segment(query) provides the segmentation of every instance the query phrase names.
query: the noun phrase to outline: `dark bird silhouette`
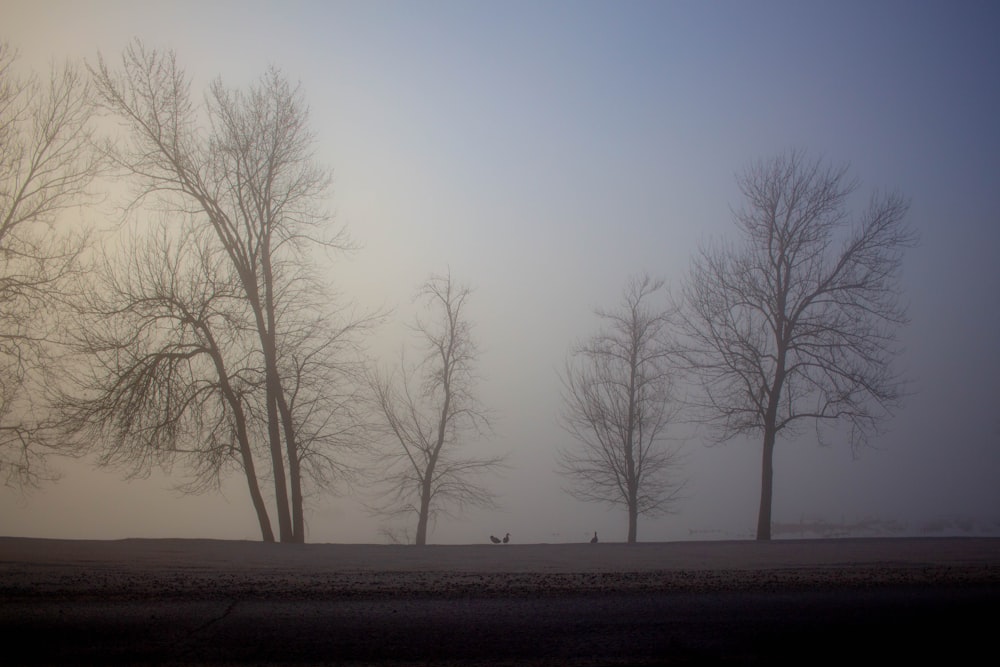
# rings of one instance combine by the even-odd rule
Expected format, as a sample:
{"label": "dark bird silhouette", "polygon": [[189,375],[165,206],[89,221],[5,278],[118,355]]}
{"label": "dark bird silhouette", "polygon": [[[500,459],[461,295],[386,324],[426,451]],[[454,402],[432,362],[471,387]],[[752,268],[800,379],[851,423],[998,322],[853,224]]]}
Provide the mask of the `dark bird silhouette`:
{"label": "dark bird silhouette", "polygon": [[509,542],[510,536],[508,532],[503,539],[503,543],[505,543],[505,544]]}
{"label": "dark bird silhouette", "polygon": [[498,544],[502,541],[500,539],[492,535],[490,535],[490,539],[494,544]]}
{"label": "dark bird silhouette", "polygon": [[597,543],[598,541],[597,532],[595,531],[594,535],[591,539],[590,542],[593,543]]}

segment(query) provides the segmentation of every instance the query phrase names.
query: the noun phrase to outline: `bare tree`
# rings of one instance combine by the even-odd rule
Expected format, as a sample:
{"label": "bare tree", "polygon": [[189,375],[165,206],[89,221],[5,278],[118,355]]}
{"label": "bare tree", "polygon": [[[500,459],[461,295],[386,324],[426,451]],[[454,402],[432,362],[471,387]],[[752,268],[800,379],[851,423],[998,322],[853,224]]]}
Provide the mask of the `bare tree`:
{"label": "bare tree", "polygon": [[749,166],[738,181],[746,204],[734,214],[743,242],[705,246],[695,260],[685,291],[685,329],[691,345],[685,356],[704,387],[703,415],[715,425],[719,442],[740,435],[762,435],[762,480],[757,539],[770,540],[771,528],[774,448],[778,436],[792,436],[802,424],[813,423],[821,444],[824,440],[821,425],[847,422],[851,445],[857,451],[900,402],[905,384],[893,369],[898,350],[894,330],[906,321],[898,280],[904,250],[916,241],[903,221],[909,204],[898,194],[875,195],[854,225],[848,212],[849,199],[859,186],[844,167],[831,167],[795,151]]}
{"label": "bare tree", "polygon": [[331,227],[329,216],[320,207],[330,184],[330,173],[316,164],[311,151],[315,140],[308,127],[308,114],[300,89],[289,84],[280,70],[270,69],[247,91],[229,89],[218,79],[212,84],[206,102],[207,131],[189,94],[190,85],[172,52],[160,53],[135,42],[123,53],[120,70],[115,71],[101,58],[94,72],[102,102],[126,124],[132,142],[109,146],[108,153],[139,185],[138,202],[154,196],[167,211],[197,217],[212,233],[231,264],[252,315],[263,371],[265,398],[262,405],[272,468],[280,541],[304,542],[304,521],[300,442],[290,397],[294,390],[285,374],[295,366],[283,365],[280,343],[287,334],[283,317],[292,310],[289,303],[303,293],[290,284],[298,274],[290,268],[309,264],[312,249],[343,250],[351,248],[343,229]]}
{"label": "bare tree", "polygon": [[652,307],[649,303],[664,286],[665,282],[643,275],[629,280],[624,290],[621,306],[613,311],[595,311],[607,327],[572,351],[562,378],[564,386],[562,424],[575,441],[574,445],[559,451],[559,470],[571,483],[568,492],[578,499],[625,506],[628,518],[628,543],[634,543],[637,538],[638,516],[668,511],[686,483],[677,475],[681,462],[681,446],[667,444],[666,431],[677,411],[673,401],[673,384],[668,334],[669,310]]}
{"label": "bare tree", "polygon": [[460,449],[470,439],[485,434],[489,428],[489,417],[475,395],[477,350],[472,334],[472,325],[464,315],[471,288],[455,285],[450,274],[432,276],[421,288],[419,296],[433,313],[430,322],[417,321],[415,329],[425,353],[418,366],[409,367],[403,362],[398,372],[371,371],[369,381],[373,394],[383,446],[380,469],[384,471],[386,501],[378,510],[385,514],[415,514],[417,519],[415,544],[425,545],[430,522],[440,513],[467,506],[494,507],[494,495],[480,483],[480,477],[501,468],[504,456],[478,458],[461,455]]}
{"label": "bare tree", "polygon": [[16,71],[17,55],[8,44],[0,43],[0,472],[9,486],[34,486],[53,475],[44,462],[56,441],[49,438],[46,391],[56,348],[53,339],[59,328],[60,305],[71,297],[87,235],[81,227],[61,224],[61,214],[90,200],[88,189],[98,173],[99,161],[91,146],[91,123],[93,107],[86,78],[72,65],[53,69],[47,83],[34,73],[20,74]]}
{"label": "bare tree", "polygon": [[339,483],[350,486],[360,474],[363,460],[368,453],[368,418],[365,408],[368,402],[362,343],[368,334],[385,316],[380,312],[360,312],[346,308],[334,309],[318,300],[331,298],[328,291],[316,289],[295,299],[283,300],[294,304],[297,312],[283,314],[285,326],[278,345],[281,374],[288,388],[288,408],[293,419],[298,446],[298,466],[301,471],[303,500],[316,493],[336,491]]}
{"label": "bare tree", "polygon": [[193,478],[182,489],[193,493],[217,488],[225,472],[233,467],[243,471],[264,541],[275,541],[258,476],[255,452],[260,429],[253,415],[255,395],[261,393],[263,370],[252,338],[247,335],[252,320],[236,278],[226,258],[192,230],[178,236],[161,227],[160,233],[133,240],[115,257],[106,256],[92,274],[93,287],[77,306],[80,317],[71,337],[84,360],[64,381],[62,429],[85,449],[99,449],[99,465],[126,468],[130,477],[146,477],[154,466],[168,468],[179,461],[188,466]]}

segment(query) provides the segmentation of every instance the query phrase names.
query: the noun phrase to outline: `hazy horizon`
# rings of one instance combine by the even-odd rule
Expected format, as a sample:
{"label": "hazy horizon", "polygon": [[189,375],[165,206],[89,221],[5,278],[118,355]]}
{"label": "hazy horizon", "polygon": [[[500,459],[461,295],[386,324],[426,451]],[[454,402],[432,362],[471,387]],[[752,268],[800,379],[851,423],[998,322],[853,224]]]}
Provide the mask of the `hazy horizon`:
{"label": "hazy horizon", "polygon": [[[353,256],[330,264],[334,287],[364,308],[394,307],[395,313],[371,344],[383,356],[396,353],[413,313],[411,295],[428,274],[446,270],[473,289],[469,310],[480,347],[480,397],[495,415],[496,437],[474,445],[477,451],[509,453],[509,470],[487,483],[498,495],[498,511],[473,510],[433,527],[428,543],[475,543],[509,532],[515,543],[587,541],[596,529],[603,541],[625,540],[625,511],[572,500],[554,471],[556,449],[569,443],[559,425],[559,372],[570,346],[599,327],[593,309],[616,306],[629,275],[646,272],[678,289],[699,242],[735,235],[731,210],[742,205],[734,178],[748,163],[796,148],[850,168],[860,182],[855,213],[875,191],[897,191],[910,200],[908,219],[921,241],[904,259],[903,285],[911,322],[899,332],[905,351],[899,367],[912,380],[912,394],[878,440],[855,460],[846,441],[821,448],[808,428],[798,439],[780,441],[775,453],[774,524],[898,522],[915,535],[937,521],[956,519],[997,530],[1000,520],[1000,261],[1000,150],[997,22],[1000,8],[990,3],[900,2],[402,2],[170,3],[1,0],[4,39],[21,52],[22,62],[44,73],[51,62],[115,60],[132,39],[175,52],[197,100],[216,75],[229,85],[246,86],[272,64],[303,86],[319,162],[335,170],[330,209],[361,247]],[[64,479],[25,494],[4,488],[0,502],[0,535],[105,539],[136,537],[261,538],[244,483],[234,475],[219,494],[183,497],[170,489],[184,471],[128,482],[115,470],[95,470],[89,461],[56,460]],[[760,441],[746,438],[707,448],[704,434],[676,430],[687,440],[689,488],[672,516],[639,519],[638,541],[753,537],[760,489]],[[384,542],[380,520],[367,516],[350,488],[341,495],[307,501],[307,542]]]}

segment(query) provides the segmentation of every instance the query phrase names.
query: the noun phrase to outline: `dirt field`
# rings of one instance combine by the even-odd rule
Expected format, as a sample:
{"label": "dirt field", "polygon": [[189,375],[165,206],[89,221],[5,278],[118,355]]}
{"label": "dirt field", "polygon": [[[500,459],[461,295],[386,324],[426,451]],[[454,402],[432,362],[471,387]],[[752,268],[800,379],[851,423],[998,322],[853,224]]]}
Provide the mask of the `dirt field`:
{"label": "dirt field", "polygon": [[809,662],[809,655],[844,661],[868,657],[963,660],[994,649],[994,621],[1000,597],[1000,538],[914,538],[693,542],[642,544],[567,544],[438,546],[364,545],[286,545],[204,540],[73,541],[0,538],[0,619],[12,664],[295,664],[457,664],[480,665],[761,664]]}

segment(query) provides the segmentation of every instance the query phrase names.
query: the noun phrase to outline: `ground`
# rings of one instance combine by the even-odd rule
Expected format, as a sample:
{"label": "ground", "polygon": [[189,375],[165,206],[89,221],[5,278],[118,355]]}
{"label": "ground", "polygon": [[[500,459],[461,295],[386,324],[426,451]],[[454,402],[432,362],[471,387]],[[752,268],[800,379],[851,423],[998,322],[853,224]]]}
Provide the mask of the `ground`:
{"label": "ground", "polygon": [[0,538],[0,623],[13,664],[302,665],[324,664],[599,665],[640,664],[771,664],[799,662],[806,652],[838,662],[866,657],[964,660],[993,649],[992,625],[1000,595],[1000,538],[880,538],[619,544],[449,545],[432,546],[304,544],[284,545],[208,540],[147,540],[91,541]]}

